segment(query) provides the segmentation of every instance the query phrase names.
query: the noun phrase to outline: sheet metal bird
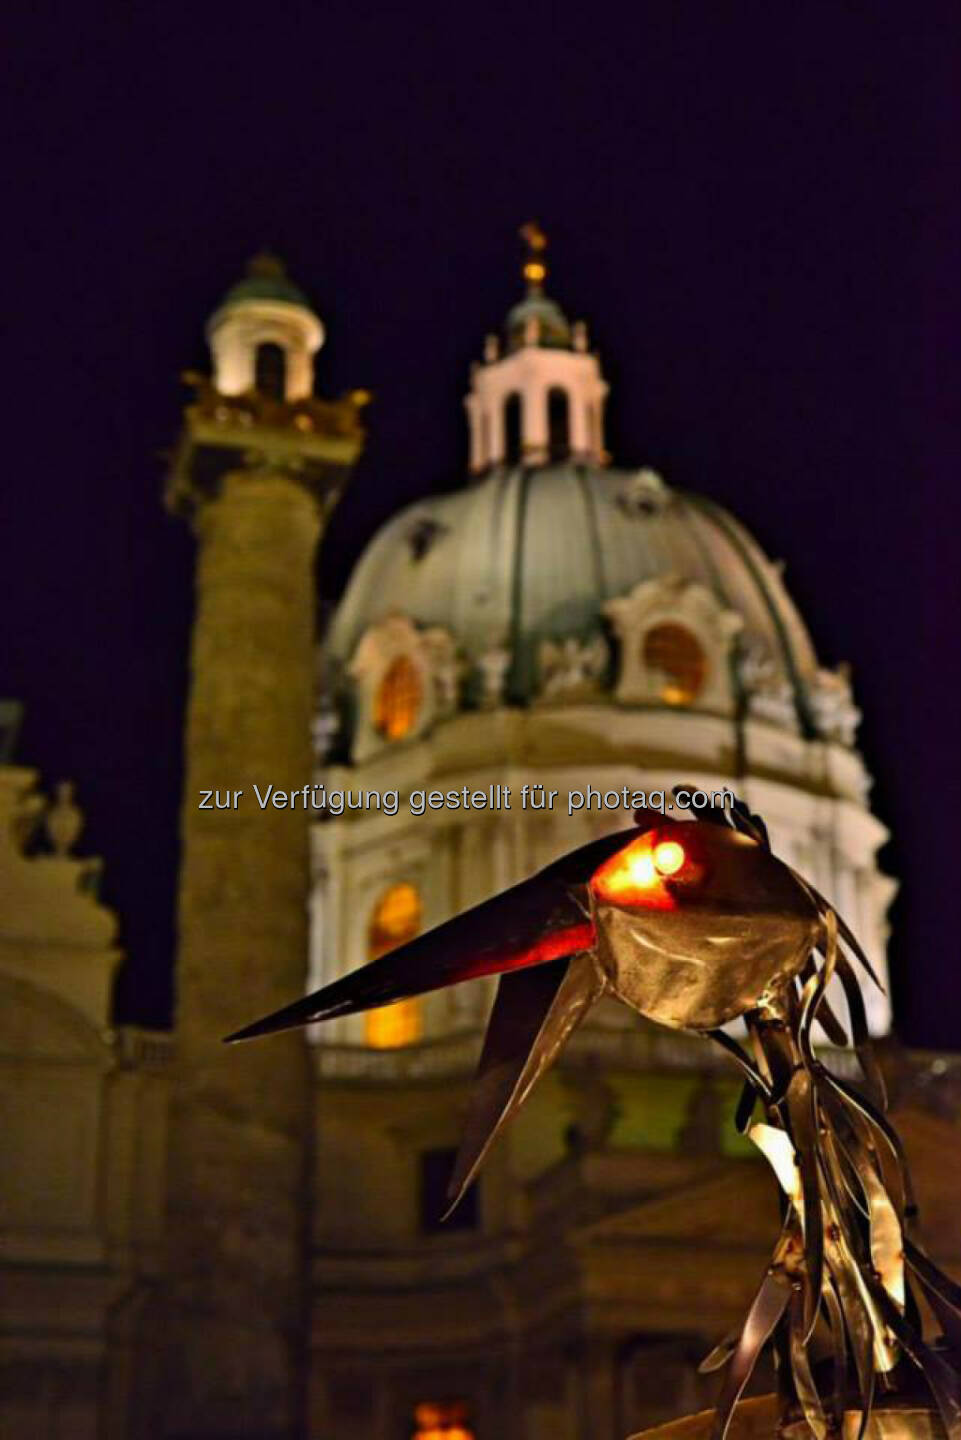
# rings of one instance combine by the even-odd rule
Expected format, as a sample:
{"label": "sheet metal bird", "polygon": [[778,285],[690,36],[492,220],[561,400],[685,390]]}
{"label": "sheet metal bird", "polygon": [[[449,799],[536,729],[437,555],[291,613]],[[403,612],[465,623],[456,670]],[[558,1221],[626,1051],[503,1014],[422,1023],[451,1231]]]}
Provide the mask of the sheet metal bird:
{"label": "sheet metal bird", "polygon": [[[846,1410],[859,1408],[864,1435],[877,1389],[896,1389],[913,1366],[925,1376],[950,1440],[961,1440],[961,1289],[933,1265],[912,1234],[916,1208],[900,1141],[886,1118],[883,1079],[870,1047],[864,1005],[853,960],[878,981],[850,928],[815,888],[772,854],[763,822],[739,803],[675,820],[638,812],[639,826],[586,844],[528,879],[354,972],[227,1038],[232,1042],[372,1008],[476,977],[500,975],[450,1190],[452,1209],[475,1176],[492,1142],[593,1006],[607,994],[664,1026],[702,1034],[722,1046],[745,1077],[735,1122],[768,1158],[782,1189],[782,1232],[743,1325],[708,1356],[701,1370],[724,1369],[712,1440],[721,1440],[765,1343],[773,1342],[784,1414],[802,1414],[816,1439],[841,1434]],[[861,1091],[830,1071],[814,1051],[812,1031],[816,1021],[835,1046],[849,1040],[825,993],[836,975],[845,996],[851,1035],[866,1083]],[[924,1339],[916,1302],[922,1293],[944,1332],[935,1342]],[[746,1024],[749,1050],[722,1028],[741,1016]],[[831,1356],[829,1385],[812,1359],[816,1347]]]}

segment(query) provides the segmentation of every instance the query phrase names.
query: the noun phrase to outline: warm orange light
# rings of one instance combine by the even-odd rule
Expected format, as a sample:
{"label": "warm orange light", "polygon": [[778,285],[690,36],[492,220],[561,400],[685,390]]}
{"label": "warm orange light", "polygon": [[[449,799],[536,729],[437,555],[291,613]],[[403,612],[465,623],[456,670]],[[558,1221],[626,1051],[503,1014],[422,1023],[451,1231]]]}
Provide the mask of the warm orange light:
{"label": "warm orange light", "polygon": [[[421,899],[416,888],[407,881],[391,885],[380,897],[372,913],[368,929],[368,958],[374,959],[411,940],[419,933],[422,917]],[[420,1001],[415,997],[366,1012],[365,1020],[365,1038],[368,1045],[378,1049],[396,1048],[414,1043],[422,1037],[423,1019]]]}
{"label": "warm orange light", "polygon": [[389,740],[400,740],[411,734],[417,723],[421,712],[423,697],[423,689],[420,672],[408,656],[398,656],[389,665],[378,687],[374,702],[374,724],[377,731]]}
{"label": "warm orange light", "polygon": [[637,887],[646,888],[656,884],[658,878],[654,858],[647,850],[627,857],[623,873],[623,884],[630,887]]}
{"label": "warm orange light", "polygon": [[368,932],[368,958],[373,959],[414,938],[419,932],[422,921],[422,909],[420,896],[415,886],[407,881],[390,885],[380,896],[370,918]]}
{"label": "warm orange light", "polygon": [[445,1404],[421,1403],[415,1407],[415,1421],[416,1429],[411,1440],[475,1440],[474,1432],[467,1423],[468,1418],[466,1406],[461,1402]]}
{"label": "warm orange light", "polygon": [[704,863],[698,859],[698,847],[694,838],[684,834],[688,826],[667,823],[644,832],[601,865],[591,878],[590,887],[598,900],[624,908],[673,910],[686,897],[699,890],[705,877]]}
{"label": "warm orange light", "polygon": [[682,867],[685,861],[685,852],[682,846],[674,841],[663,841],[655,847],[653,855],[653,863],[660,875],[669,876],[676,874]]}
{"label": "warm orange light", "polygon": [[368,1011],[365,1016],[365,1040],[367,1045],[375,1049],[396,1049],[416,1043],[421,1037],[423,1028],[421,1002],[416,998],[398,1000],[393,1004]]}
{"label": "warm orange light", "polygon": [[707,660],[701,644],[695,635],[684,626],[671,622],[662,622],[655,625],[646,632],[643,643],[643,658],[645,667],[652,675],[662,701],[671,706],[683,706],[691,704],[702,690],[707,676]]}
{"label": "warm orange light", "polygon": [[[670,909],[675,907],[674,898],[666,886],[655,862],[656,851],[650,835],[643,835],[616,854],[596,871],[590,882],[594,892],[601,900],[622,906],[638,906],[647,908]],[[661,842],[667,846],[673,842]]]}

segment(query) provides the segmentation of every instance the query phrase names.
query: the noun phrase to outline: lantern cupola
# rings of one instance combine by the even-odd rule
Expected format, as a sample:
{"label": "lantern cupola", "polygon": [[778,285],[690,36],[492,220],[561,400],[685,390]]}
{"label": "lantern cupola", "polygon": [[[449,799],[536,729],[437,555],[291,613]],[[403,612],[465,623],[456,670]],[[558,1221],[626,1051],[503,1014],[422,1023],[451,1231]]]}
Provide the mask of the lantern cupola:
{"label": "lantern cupola", "polygon": [[313,388],[313,358],[324,341],[324,327],[305,295],[289,278],[281,261],[269,253],[260,253],[248,263],[247,276],[232,288],[208,322],[207,335],[212,355],[215,387],[222,396],[235,396],[254,391],[274,401],[296,401],[311,395]]}
{"label": "lantern cupola", "polygon": [[473,368],[470,391],[465,400],[470,425],[470,470],[477,475],[497,465],[533,467],[567,459],[586,464],[599,465],[606,461],[603,440],[603,408],[608,387],[602,376],[597,356],[589,352],[586,325],[581,321],[571,323],[557,302],[547,295],[546,237],[538,225],[530,222],[520,232],[526,248],[522,271],[527,293],[508,313],[503,341],[496,335],[487,336],[482,362]]}

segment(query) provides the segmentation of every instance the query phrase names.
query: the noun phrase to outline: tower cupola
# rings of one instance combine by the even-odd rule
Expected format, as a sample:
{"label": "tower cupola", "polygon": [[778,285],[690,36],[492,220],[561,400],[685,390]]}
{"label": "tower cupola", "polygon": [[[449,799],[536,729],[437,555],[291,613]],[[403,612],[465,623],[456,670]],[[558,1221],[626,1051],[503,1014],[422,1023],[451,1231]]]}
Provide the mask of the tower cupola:
{"label": "tower cupola", "polygon": [[535,466],[566,459],[594,465],[606,462],[603,440],[603,407],[608,387],[602,376],[597,356],[589,352],[586,326],[581,320],[572,324],[557,303],[545,293],[547,236],[532,222],[520,231],[527,247],[523,270],[527,293],[508,313],[503,346],[497,335],[487,336],[482,362],[472,369],[471,390],[465,400],[470,425],[470,470],[479,474],[496,465]]}
{"label": "tower cupola", "polygon": [[247,276],[232,288],[208,322],[207,335],[212,355],[215,387],[222,396],[238,396],[254,390],[272,400],[292,402],[309,396],[313,389],[313,358],[324,341],[324,327],[303,292],[290,280],[281,261],[271,254],[261,253],[248,262]]}

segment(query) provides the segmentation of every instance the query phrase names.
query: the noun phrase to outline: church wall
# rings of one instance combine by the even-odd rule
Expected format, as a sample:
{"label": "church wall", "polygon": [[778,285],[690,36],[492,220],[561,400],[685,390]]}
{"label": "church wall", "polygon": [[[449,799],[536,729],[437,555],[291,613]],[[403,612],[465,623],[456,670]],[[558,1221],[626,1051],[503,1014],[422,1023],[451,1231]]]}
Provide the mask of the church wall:
{"label": "church wall", "polygon": [[[604,1073],[619,1114],[598,1127],[592,1072],[565,1060],[548,1076],[492,1151],[481,1178],[478,1228],[426,1234],[417,1225],[417,1159],[423,1147],[456,1146],[466,1100],[469,1071],[434,1084],[319,1081],[316,1093],[317,1162],[313,1276],[313,1411],[318,1434],[343,1414],[352,1394],[366,1386],[369,1407],[350,1421],[357,1440],[393,1438],[417,1399],[452,1397],[468,1400],[478,1434],[512,1440],[559,1434],[574,1440],[627,1432],[619,1413],[636,1425],[648,1415],[625,1368],[637,1364],[638,1336],[654,1334],[674,1356],[680,1386],[688,1353],[707,1351],[715,1328],[734,1321],[743,1264],[743,1240],[720,1265],[720,1302],[704,1310],[704,1256],[681,1240],[604,1237],[609,1220],[649,1195],[676,1193],[700,1176],[743,1171],[744,1159],[728,1159],[701,1133],[686,1139],[698,1075]],[[723,1082],[707,1128],[719,1131],[721,1110],[732,1106],[736,1082]],[[747,1164],[763,1203],[769,1199],[776,1227],[774,1198],[761,1165]],[[488,1383],[498,1397],[512,1396],[509,1412],[491,1411]],[[713,1210],[711,1197],[698,1202],[696,1229]],[[585,1148],[572,1148],[571,1124],[580,1124]],[[678,1211],[674,1228],[679,1236],[688,1220]],[[599,1245],[591,1238],[597,1225],[603,1227]]]}
{"label": "church wall", "polygon": [[0,976],[0,1129],[3,1136],[3,1178],[0,1184],[0,1236],[4,1324],[0,1341],[0,1433],[102,1440],[135,1440],[134,1359],[143,1339],[139,1326],[159,1273],[167,1092],[165,1036],[150,1040],[148,1057],[140,1037],[101,1035],[52,995]]}
{"label": "church wall", "polygon": [[[111,944],[117,923],[86,882],[93,862],[73,860],[67,852],[78,827],[77,814],[48,804],[35,790],[33,772],[0,766],[0,891],[5,899],[0,923],[0,1434],[51,1440],[138,1440],[135,1372],[143,1319],[158,1275],[164,1166],[168,1038],[109,1027],[109,984],[120,955]],[[29,853],[26,844],[43,817],[58,851]]]}

